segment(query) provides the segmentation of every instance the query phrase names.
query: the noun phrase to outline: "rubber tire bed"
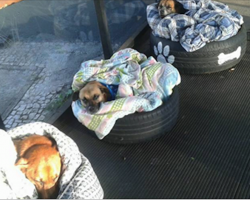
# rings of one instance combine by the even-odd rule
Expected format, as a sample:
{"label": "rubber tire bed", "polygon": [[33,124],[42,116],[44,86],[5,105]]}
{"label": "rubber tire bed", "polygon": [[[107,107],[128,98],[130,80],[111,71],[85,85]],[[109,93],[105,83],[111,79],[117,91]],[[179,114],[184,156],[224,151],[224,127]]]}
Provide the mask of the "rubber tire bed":
{"label": "rubber tire bed", "polygon": [[[183,48],[179,42],[174,42],[168,39],[158,37],[154,36],[151,31],[150,41],[150,45],[151,53],[157,60],[157,56],[154,51],[154,45],[156,48],[159,42],[163,43],[162,44],[163,48],[168,45],[170,49],[169,55],[172,55],[176,58],[173,65],[182,73],[189,74],[201,74],[212,73],[222,71],[230,68],[234,66],[239,63],[246,51],[247,39],[247,35],[245,26],[243,25],[239,31],[236,35],[224,41],[217,41],[206,44],[205,46],[198,50],[193,52],[188,52]],[[218,62],[218,57],[221,53],[228,54],[236,51],[238,47],[241,47],[241,53],[240,57],[229,60],[219,66]]]}
{"label": "rubber tire bed", "polygon": [[[179,94],[178,89],[179,88],[175,87],[172,94],[163,105],[152,111],[148,112],[137,113],[131,114],[117,120],[112,130],[103,140],[110,143],[123,144],[129,144],[143,142],[155,139],[159,137],[169,131],[173,128],[177,121],[178,116],[179,112]],[[88,129],[91,134],[95,135],[95,133]]]}

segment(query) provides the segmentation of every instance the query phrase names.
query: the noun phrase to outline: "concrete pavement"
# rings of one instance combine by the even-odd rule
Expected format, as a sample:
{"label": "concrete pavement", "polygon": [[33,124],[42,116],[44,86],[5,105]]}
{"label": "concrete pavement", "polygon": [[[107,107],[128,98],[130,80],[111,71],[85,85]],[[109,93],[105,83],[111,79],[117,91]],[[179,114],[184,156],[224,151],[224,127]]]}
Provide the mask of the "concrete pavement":
{"label": "concrete pavement", "polygon": [[1,103],[0,112],[7,129],[13,128],[23,124],[35,121],[48,121],[52,115],[56,114],[65,101],[69,97],[72,80],[74,75],[79,69],[81,62],[93,58],[93,55],[101,56],[101,45],[94,43],[83,44],[82,42],[70,43],[66,43],[62,41],[54,42],[27,42],[18,42],[12,43],[3,48],[0,49],[0,85]]}

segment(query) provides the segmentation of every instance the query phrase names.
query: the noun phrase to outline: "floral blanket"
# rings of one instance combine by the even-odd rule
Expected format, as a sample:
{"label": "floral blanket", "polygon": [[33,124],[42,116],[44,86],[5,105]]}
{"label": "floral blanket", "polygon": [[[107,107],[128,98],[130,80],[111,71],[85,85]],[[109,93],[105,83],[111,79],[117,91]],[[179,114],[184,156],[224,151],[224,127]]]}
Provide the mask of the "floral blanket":
{"label": "floral blanket", "polygon": [[208,0],[178,0],[183,6],[188,11],[184,14],[179,14],[173,13],[169,15],[162,19],[159,14],[157,7],[157,3],[152,4],[147,6],[147,18],[149,25],[153,31],[153,34],[156,36],[172,40],[173,41],[179,41],[180,43],[187,52],[192,52],[197,50],[201,48],[210,42],[215,41],[220,41],[225,40],[237,34],[240,28],[243,23],[243,17],[236,11],[231,9],[226,5],[222,3],[214,1]]}
{"label": "floral blanket", "polygon": [[74,92],[79,91],[87,82],[95,80],[105,84],[119,85],[115,101],[109,101],[102,104],[98,112],[93,115],[88,113],[79,100],[72,102],[72,109],[75,116],[81,123],[91,130],[94,130],[99,139],[103,139],[112,129],[117,119],[136,112],[151,111],[161,105],[163,99],[168,97],[172,93],[172,89],[181,82],[180,74],[177,69],[168,63],[163,64],[158,62],[152,57],[147,58],[145,55],[140,53],[135,50],[129,48],[117,52],[108,60],[97,61],[93,60],[83,62],[79,71],[75,75],[73,79],[72,88]]}

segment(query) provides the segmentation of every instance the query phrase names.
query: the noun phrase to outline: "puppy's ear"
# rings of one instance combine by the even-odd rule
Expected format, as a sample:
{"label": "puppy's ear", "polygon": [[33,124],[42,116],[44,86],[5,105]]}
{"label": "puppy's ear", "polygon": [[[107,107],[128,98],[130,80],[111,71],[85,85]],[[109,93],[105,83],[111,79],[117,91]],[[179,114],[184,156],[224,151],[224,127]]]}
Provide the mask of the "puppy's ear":
{"label": "puppy's ear", "polygon": [[102,93],[110,94],[108,93],[110,93],[107,87],[103,86],[100,86],[100,89]]}
{"label": "puppy's ear", "polygon": [[177,2],[175,4],[175,9],[177,13],[181,14],[185,14],[188,10],[185,9],[181,3]]}
{"label": "puppy's ear", "polygon": [[17,162],[16,161],[15,166],[17,166],[20,170],[24,172],[25,170],[26,172],[26,168],[27,169],[29,165],[28,164],[28,160],[24,158],[19,158]]}
{"label": "puppy's ear", "polygon": [[[51,146],[55,148],[57,151],[58,149],[57,148],[57,144],[55,139],[52,137],[48,135],[46,136],[51,142]],[[45,133],[47,133],[46,131]]]}
{"label": "puppy's ear", "polygon": [[78,91],[74,93],[73,93],[72,97],[72,101],[75,101],[79,99],[79,91]]}

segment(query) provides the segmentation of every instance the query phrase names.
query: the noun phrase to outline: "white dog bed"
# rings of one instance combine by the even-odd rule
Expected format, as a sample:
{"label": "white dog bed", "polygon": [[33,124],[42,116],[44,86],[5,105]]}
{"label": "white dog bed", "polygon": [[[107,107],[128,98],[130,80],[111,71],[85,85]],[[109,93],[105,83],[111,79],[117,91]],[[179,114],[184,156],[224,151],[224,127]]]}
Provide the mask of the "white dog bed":
{"label": "white dog bed", "polygon": [[14,165],[16,158],[16,152],[13,143],[11,139],[17,139],[32,134],[45,135],[49,135],[55,139],[57,143],[60,154],[63,158],[63,161],[66,168],[59,181],[60,189],[57,199],[102,199],[104,195],[103,190],[95,173],[89,161],[80,152],[74,141],[56,128],[49,124],[41,122],[36,122],[34,123],[26,124],[13,129],[6,132],[0,129],[0,157],[1,161],[0,166],[0,199],[17,199],[38,198],[36,190],[33,184],[29,180],[25,178],[24,174],[18,169]]}

